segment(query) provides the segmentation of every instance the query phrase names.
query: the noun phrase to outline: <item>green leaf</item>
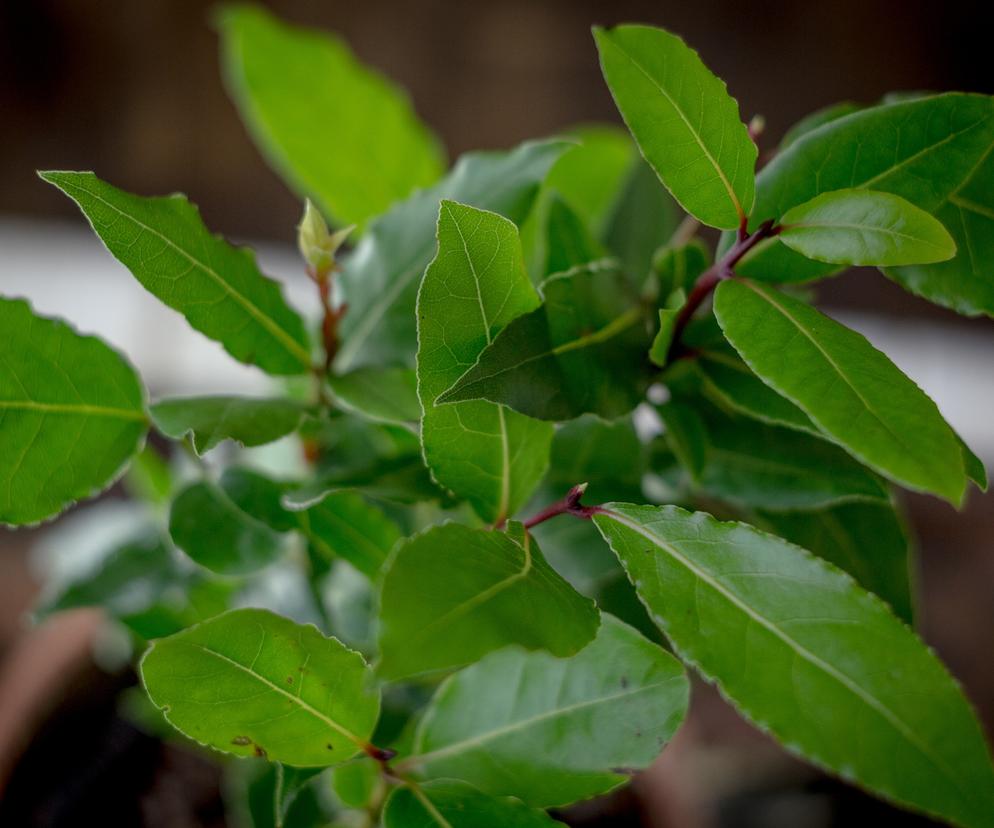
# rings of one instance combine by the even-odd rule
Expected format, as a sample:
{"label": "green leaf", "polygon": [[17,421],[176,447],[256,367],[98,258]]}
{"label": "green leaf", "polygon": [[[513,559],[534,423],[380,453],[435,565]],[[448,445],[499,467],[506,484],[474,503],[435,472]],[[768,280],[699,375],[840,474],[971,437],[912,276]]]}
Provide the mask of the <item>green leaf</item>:
{"label": "green leaf", "polygon": [[650,270],[653,255],[657,249],[670,240],[677,228],[682,214],[677,204],[648,164],[640,156],[633,163],[612,208],[600,237],[610,252],[617,256],[636,285],[641,285]]}
{"label": "green leaf", "polygon": [[956,252],[955,242],[943,226],[929,214],[902,198],[893,194],[864,189],[844,189],[824,193],[787,211],[781,219],[782,229],[778,236],[787,246],[811,259],[835,264],[888,266],[939,262],[952,258]]}
{"label": "green leaf", "polygon": [[372,505],[354,491],[329,491],[297,513],[302,532],[327,559],[341,557],[372,579],[377,578],[390,551],[401,535],[399,528],[382,510]]}
{"label": "green leaf", "polygon": [[284,547],[282,538],[268,523],[242,510],[220,483],[205,480],[189,485],[180,492],[172,503],[169,518],[169,532],[175,544],[197,563],[215,572],[230,575],[250,572],[272,563],[282,554]]}
{"label": "green leaf", "polygon": [[435,780],[419,786],[398,787],[387,800],[383,815],[383,828],[552,828],[563,825],[541,811],[532,809],[514,798],[494,798],[480,792],[469,785],[455,780]]}
{"label": "green leaf", "polygon": [[779,425],[821,436],[821,433],[806,414],[792,402],[779,394],[757,377],[727,343],[723,340],[696,351],[695,364],[703,378],[705,392],[718,403],[739,413],[772,425]]}
{"label": "green leaf", "polygon": [[[954,259],[943,263],[902,267],[886,271],[887,275],[927,299],[966,314],[994,313],[994,246],[991,215],[994,205],[989,195],[994,189],[994,97],[952,93],[873,107],[836,120],[803,136],[769,163],[758,176],[756,202],[750,223],[753,229],[763,220],[783,216],[789,209],[827,191],[859,186],[894,193],[934,216],[952,235],[959,251]],[[752,278],[770,281],[802,281],[835,273],[839,268],[807,260],[775,241],[757,248],[738,265],[738,272]]]}
{"label": "green leaf", "polygon": [[882,501],[845,503],[817,511],[797,511],[778,513],[763,513],[762,518],[774,533],[810,551],[851,574],[862,587],[884,599],[891,607],[897,616],[909,624],[913,622],[914,611],[910,572],[911,567],[909,541],[901,521],[892,505]]}
{"label": "green leaf", "polygon": [[592,124],[578,127],[565,134],[564,139],[580,142],[565,151],[551,167],[543,188],[558,195],[595,235],[600,236],[610,218],[633,163],[637,157],[637,151],[628,133],[621,127],[610,124]]}
{"label": "green leaf", "polygon": [[336,358],[337,369],[344,370],[367,364],[394,364],[413,365],[417,341],[415,307],[420,279],[435,250],[434,235],[440,200],[448,199],[496,212],[519,224],[528,216],[540,185],[552,165],[569,145],[561,141],[527,142],[510,151],[472,153],[462,156],[450,173],[434,187],[414,194],[372,223],[369,230],[345,264],[338,280],[349,309],[340,326],[343,342]]}
{"label": "green leaf", "polygon": [[592,519],[621,559],[648,608],[682,659],[692,664],[759,727],[770,732],[791,751],[889,799],[965,826],[987,826],[994,811],[994,769],[978,722],[954,679],[928,648],[878,600],[858,587],[848,575],[785,541],[742,524],[719,522],[704,513],[692,514],[678,508],[608,504]]}
{"label": "green leaf", "polygon": [[584,415],[557,428],[552,445],[547,484],[565,490],[580,483],[587,483],[586,497],[594,501],[619,498],[624,491],[638,497],[646,462],[645,447],[639,439],[630,417],[606,421],[592,415]]}
{"label": "green leaf", "polygon": [[[591,522],[576,520],[548,520],[530,530],[534,538],[538,541],[549,564],[581,594],[594,600],[602,613],[609,613],[635,628],[655,642],[661,639],[660,633],[647,614],[618,560]],[[634,496],[642,497],[641,491],[637,491]]]}
{"label": "green leaf", "polygon": [[658,295],[665,298],[671,296],[676,291],[681,289],[689,293],[697,279],[711,265],[711,253],[701,240],[695,239],[686,244],[677,246],[667,246],[657,251],[653,258],[652,269],[658,284]]}
{"label": "green leaf", "polygon": [[57,514],[75,501],[95,495],[122,475],[126,463],[140,449],[147,430],[143,389],[137,374],[121,355],[97,338],[79,335],[64,322],[36,315],[26,301],[0,298],[0,328],[3,340],[3,359],[0,363],[0,524],[18,525],[36,523]]}
{"label": "green leaf", "polygon": [[684,401],[671,400],[656,409],[665,427],[664,438],[683,468],[687,470],[692,480],[699,481],[708,461],[709,447],[708,431],[698,412]]}
{"label": "green leaf", "polygon": [[782,153],[800,138],[820,127],[859,110],[863,108],[856,103],[846,101],[826,106],[811,113],[799,120],[786,132],[781,140],[778,151]]}
{"label": "green leaf", "polygon": [[513,223],[499,215],[443,200],[438,215],[438,253],[425,272],[418,298],[418,391],[423,408],[422,433],[425,460],[437,482],[469,502],[483,519],[496,524],[514,514],[527,500],[546,470],[553,428],[496,404],[476,399],[450,406],[437,406],[438,397],[465,372],[508,323],[538,306],[539,300],[525,270],[517,230]]}
{"label": "green leaf", "polygon": [[752,282],[727,280],[718,286],[715,297],[715,312],[724,334],[749,366],[767,384],[799,406],[825,434],[865,464],[898,483],[912,489],[936,494],[955,504],[961,502],[966,483],[960,446],[933,402],[882,353],[874,348],[863,336],[835,322],[799,300]]}
{"label": "green leaf", "polygon": [[417,422],[421,416],[421,409],[417,394],[417,380],[415,372],[408,368],[367,366],[342,374],[328,376],[328,383],[334,393],[337,403],[349,410],[375,421],[397,424]]}
{"label": "green leaf", "polygon": [[711,73],[695,53],[678,37],[655,27],[627,25],[608,30],[595,27],[594,32],[600,54],[602,70],[617,105],[646,159],[682,207],[706,225],[734,230],[752,209],[754,194],[754,170],[758,150],[739,118],[738,104],[728,95],[725,84]]}
{"label": "green leaf", "polygon": [[155,507],[164,506],[170,499],[174,484],[172,472],[168,463],[151,444],[147,444],[132,457],[131,463],[122,481],[124,488],[130,497],[136,500],[144,501]]}
{"label": "green leaf", "polygon": [[[692,410],[683,403],[683,422],[677,417],[676,442],[669,441],[680,463],[691,471],[699,469],[695,480],[703,493],[729,503],[775,510],[816,508],[856,499],[886,500],[889,492],[882,481],[835,445],[817,437],[726,414],[699,399]],[[665,405],[659,412],[665,414]]]}
{"label": "green leaf", "polygon": [[668,357],[676,331],[676,324],[682,310],[686,304],[686,294],[683,289],[678,288],[671,293],[664,306],[658,310],[659,320],[659,329],[654,337],[649,350],[649,358],[656,366],[665,367],[668,362]]}
{"label": "green leaf", "polygon": [[209,396],[205,397],[170,398],[157,402],[150,407],[150,414],[157,429],[170,438],[181,440],[188,434],[192,435],[194,448],[198,454],[203,454],[227,439],[232,439],[244,446],[257,446],[272,442],[294,431],[299,425],[303,415],[301,406],[291,401],[277,398],[267,399],[232,396]]}
{"label": "green leaf", "polygon": [[544,275],[561,273],[603,258],[606,252],[602,245],[595,239],[583,221],[567,204],[563,199],[554,193],[550,200],[546,222],[546,263],[544,269]]}
{"label": "green leaf", "polygon": [[283,501],[296,488],[296,484],[275,480],[249,468],[234,466],[225,469],[220,478],[219,484],[224,493],[237,508],[278,532],[287,532],[298,528],[298,521],[296,516],[284,508]]}
{"label": "green leaf", "polygon": [[415,756],[406,761],[430,777],[447,776],[462,779],[491,794],[515,794],[533,806],[560,806],[605,792],[624,782],[625,776],[650,766],[682,722],[688,705],[689,683],[680,662],[630,627],[605,615],[596,639],[569,660],[511,649],[492,654],[444,681],[420,723],[415,742]]}
{"label": "green leaf", "polygon": [[436,404],[484,399],[505,404],[526,415],[547,420],[566,420],[590,412],[609,420],[627,413],[640,402],[649,379],[645,358],[649,343],[644,310],[626,288],[625,280],[612,262],[599,262],[552,277],[541,286],[544,301],[540,307],[515,319],[481,351],[475,365],[454,374],[445,392],[437,396]]}
{"label": "green leaf", "polygon": [[430,528],[397,546],[387,565],[380,596],[380,675],[391,680],[472,663],[490,651],[514,643],[530,649],[544,649],[558,656],[572,655],[592,639],[598,626],[598,613],[593,603],[583,598],[548,566],[537,544],[518,523],[511,523],[507,532],[475,529],[451,522]]}
{"label": "green leaf", "polygon": [[251,250],[233,247],[205,227],[196,208],[180,195],[155,198],[136,197],[98,179],[92,172],[52,172],[39,173],[44,180],[54,185],[75,201],[109,251],[126,266],[144,287],[170,307],[184,315],[193,328],[219,342],[236,360],[257,366],[271,374],[303,374],[311,368],[311,352],[303,322],[284,300],[279,284],[260,273]]}
{"label": "green leaf", "polygon": [[959,435],[956,435],[962,449],[965,471],[967,476],[982,492],[986,492],[988,488],[988,478],[986,468],[983,462],[962,439]]}
{"label": "green leaf", "polygon": [[292,766],[315,767],[336,764],[351,757],[367,744],[379,713],[379,692],[373,688],[371,672],[360,655],[332,638],[327,638],[311,625],[300,625],[265,610],[243,609],[228,612],[152,644],[140,663],[140,674],[150,698],[174,727],[201,744],[239,756],[260,756]]}
{"label": "green leaf", "polygon": [[338,36],[284,24],[261,7],[240,5],[225,8],[218,19],[221,33],[223,66],[229,90],[261,151],[298,194],[314,198],[325,212],[342,224],[363,224],[418,188],[432,184],[444,170],[444,155],[438,141],[417,117],[406,94],[384,76],[360,63]]}

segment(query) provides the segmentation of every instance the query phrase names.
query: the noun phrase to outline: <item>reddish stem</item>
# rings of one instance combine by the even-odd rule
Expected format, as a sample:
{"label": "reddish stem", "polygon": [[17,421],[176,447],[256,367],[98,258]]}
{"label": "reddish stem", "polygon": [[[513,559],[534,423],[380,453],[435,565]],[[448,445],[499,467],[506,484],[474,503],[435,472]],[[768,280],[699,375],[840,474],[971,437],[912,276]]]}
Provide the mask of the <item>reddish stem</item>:
{"label": "reddish stem", "polygon": [[760,242],[776,235],[779,231],[773,220],[769,220],[760,225],[752,234],[748,233],[745,218],[737,232],[737,240],[721,260],[715,263],[699,277],[678,316],[674,326],[673,343],[677,342],[690,320],[704,301],[721,281],[732,276],[734,267]]}
{"label": "reddish stem", "polygon": [[570,514],[577,517],[588,519],[594,515],[600,513],[604,510],[599,506],[584,506],[579,502],[587,487],[586,482],[572,487],[562,499],[551,504],[524,523],[526,530],[531,528],[561,514]]}

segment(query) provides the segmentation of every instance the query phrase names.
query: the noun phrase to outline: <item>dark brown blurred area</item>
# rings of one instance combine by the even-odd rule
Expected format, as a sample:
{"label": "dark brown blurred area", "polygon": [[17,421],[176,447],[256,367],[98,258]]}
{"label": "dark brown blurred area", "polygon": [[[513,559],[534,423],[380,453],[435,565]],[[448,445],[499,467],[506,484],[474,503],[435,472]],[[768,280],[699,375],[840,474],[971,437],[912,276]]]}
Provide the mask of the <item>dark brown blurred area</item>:
{"label": "dark brown blurred area", "polygon": [[[797,0],[692,0],[681,2],[566,0],[432,0],[337,2],[270,1],[265,4],[289,21],[333,29],[345,37],[359,56],[409,89],[419,114],[439,133],[452,158],[469,149],[506,146],[589,120],[619,120],[599,70],[590,25],[634,21],[659,24],[683,35],[727,82],[746,119],[759,112],[767,118],[766,147],[773,147],[789,125],[813,109],[844,99],[871,103],[890,90],[960,90],[994,93],[988,0]],[[75,0],[0,0],[0,216],[79,219],[75,206],[33,174],[37,168],[92,169],[121,188],[144,194],[183,191],[201,206],[207,225],[229,236],[291,243],[301,204],[267,166],[243,129],[219,77],[217,41],[208,0]],[[994,495],[973,495],[963,515],[932,499],[910,498],[910,514],[921,539],[921,630],[965,686],[991,735],[994,725]],[[750,787],[785,785],[817,797],[829,783],[790,761],[732,715],[711,693],[698,693],[688,734],[664,755],[659,774],[642,777],[635,788],[654,815],[643,824],[691,826],[730,778],[755,780],[764,767],[771,775]],[[37,653],[46,641],[62,640],[67,652],[49,651],[63,673],[46,689],[40,681],[22,692],[54,695],[39,716],[95,683],[92,666],[79,668],[77,643],[50,631],[30,639],[18,622],[35,589],[24,561],[33,533],[0,534],[0,704],[13,655]],[[990,332],[991,320],[966,320],[907,295],[885,279],[856,272],[827,283],[820,293],[835,304],[933,320]],[[721,815],[721,826],[876,824],[925,825],[858,799],[847,812],[819,821],[787,814],[750,822],[733,798]],[[50,753],[34,758],[43,768],[56,754],[64,762],[53,772],[68,778],[91,762],[92,744],[60,742],[56,733]],[[154,750],[128,732],[127,754],[102,749],[116,761]],[[79,700],[75,715],[108,730]],[[161,822],[170,826],[215,824],[190,817]],[[187,790],[188,768],[166,777]],[[610,816],[597,825],[627,825]],[[105,693],[86,696],[108,705]],[[828,792],[837,805],[848,795]],[[61,825],[55,817],[34,824]]]}
{"label": "dark brown blurred area", "polygon": [[[330,28],[344,35],[358,55],[409,89],[420,114],[441,136],[452,157],[468,149],[505,146],[588,120],[618,120],[600,74],[589,26],[629,21],[661,24],[683,35],[728,83],[746,118],[757,112],[766,115],[771,145],[797,119],[815,108],[846,98],[870,103],[889,90],[930,89],[994,92],[994,63],[990,59],[989,29],[979,23],[990,3],[966,0],[831,0],[827,2],[715,0],[676,2],[569,0],[431,0],[339,2],[269,1],[267,5],[292,22]],[[3,114],[0,213],[71,216],[73,205],[33,177],[35,168],[90,168],[122,187],[146,194],[182,190],[202,205],[209,222],[232,235],[290,240],[300,204],[267,168],[245,134],[219,80],[216,36],[209,23],[214,2],[203,0],[143,0],[139,2],[58,2],[54,0],[0,0],[0,110]]]}

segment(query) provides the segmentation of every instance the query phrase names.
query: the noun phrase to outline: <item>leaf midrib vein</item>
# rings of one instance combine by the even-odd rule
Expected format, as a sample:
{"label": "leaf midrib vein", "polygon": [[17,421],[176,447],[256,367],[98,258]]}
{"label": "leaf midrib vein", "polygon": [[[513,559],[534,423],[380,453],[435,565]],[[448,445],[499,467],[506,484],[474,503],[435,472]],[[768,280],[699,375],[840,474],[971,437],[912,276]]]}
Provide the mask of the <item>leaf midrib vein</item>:
{"label": "leaf midrib vein", "polygon": [[249,668],[224,654],[198,643],[191,643],[192,646],[233,666],[251,676],[277,693],[283,696],[361,748],[364,744],[362,739],[334,720],[322,713],[300,698],[271,681],[254,670]]}
{"label": "leaf midrib vein", "polygon": [[711,587],[755,622],[772,633],[797,654],[835,680],[883,717],[914,747],[932,764],[943,772],[946,777],[952,781],[955,788],[960,789],[958,778],[946,764],[928,750],[928,746],[918,739],[913,729],[909,726],[885,704],[860,686],[854,681],[802,645],[770,620],[749,606],[704,570],[700,568],[657,535],[649,531],[633,520],[617,512],[606,510],[601,514],[641,536],[676,560],[702,582]]}
{"label": "leaf midrib vein", "polygon": [[46,414],[74,414],[98,416],[144,422],[146,417],[143,412],[98,405],[66,403],[49,403],[32,400],[0,400],[0,410],[16,410],[35,411]]}
{"label": "leaf midrib vein", "polygon": [[704,143],[697,131],[691,124],[681,108],[673,98],[628,51],[619,45],[615,44],[619,50],[644,76],[660,93],[668,101],[680,118],[716,172],[728,194],[736,212],[740,217],[745,215],[744,211],[733,188],[725,173]]}
{"label": "leaf midrib vein", "polygon": [[211,267],[198,259],[164,234],[129,214],[98,194],[76,182],[75,187],[100,202],[123,218],[159,239],[207,275],[252,316],[305,367],[310,366],[310,354],[278,324],[247,297],[238,291]]}

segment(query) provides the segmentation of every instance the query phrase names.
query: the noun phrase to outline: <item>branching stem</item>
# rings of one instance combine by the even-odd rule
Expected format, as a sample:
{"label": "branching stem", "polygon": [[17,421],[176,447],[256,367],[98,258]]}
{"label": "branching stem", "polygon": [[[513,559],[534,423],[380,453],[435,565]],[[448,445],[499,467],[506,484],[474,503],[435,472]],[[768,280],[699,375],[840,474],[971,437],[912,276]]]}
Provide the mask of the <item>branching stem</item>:
{"label": "branching stem", "polygon": [[684,306],[679,314],[674,327],[673,342],[677,342],[690,320],[704,301],[721,281],[732,276],[736,265],[760,242],[777,234],[780,230],[773,220],[767,220],[750,235],[744,220],[737,233],[737,240],[721,259],[701,274],[690,293]]}
{"label": "branching stem", "polygon": [[600,506],[584,506],[579,502],[587,487],[587,483],[582,483],[571,488],[563,498],[548,506],[524,523],[525,528],[529,529],[561,514],[568,514],[586,519],[602,511]]}

